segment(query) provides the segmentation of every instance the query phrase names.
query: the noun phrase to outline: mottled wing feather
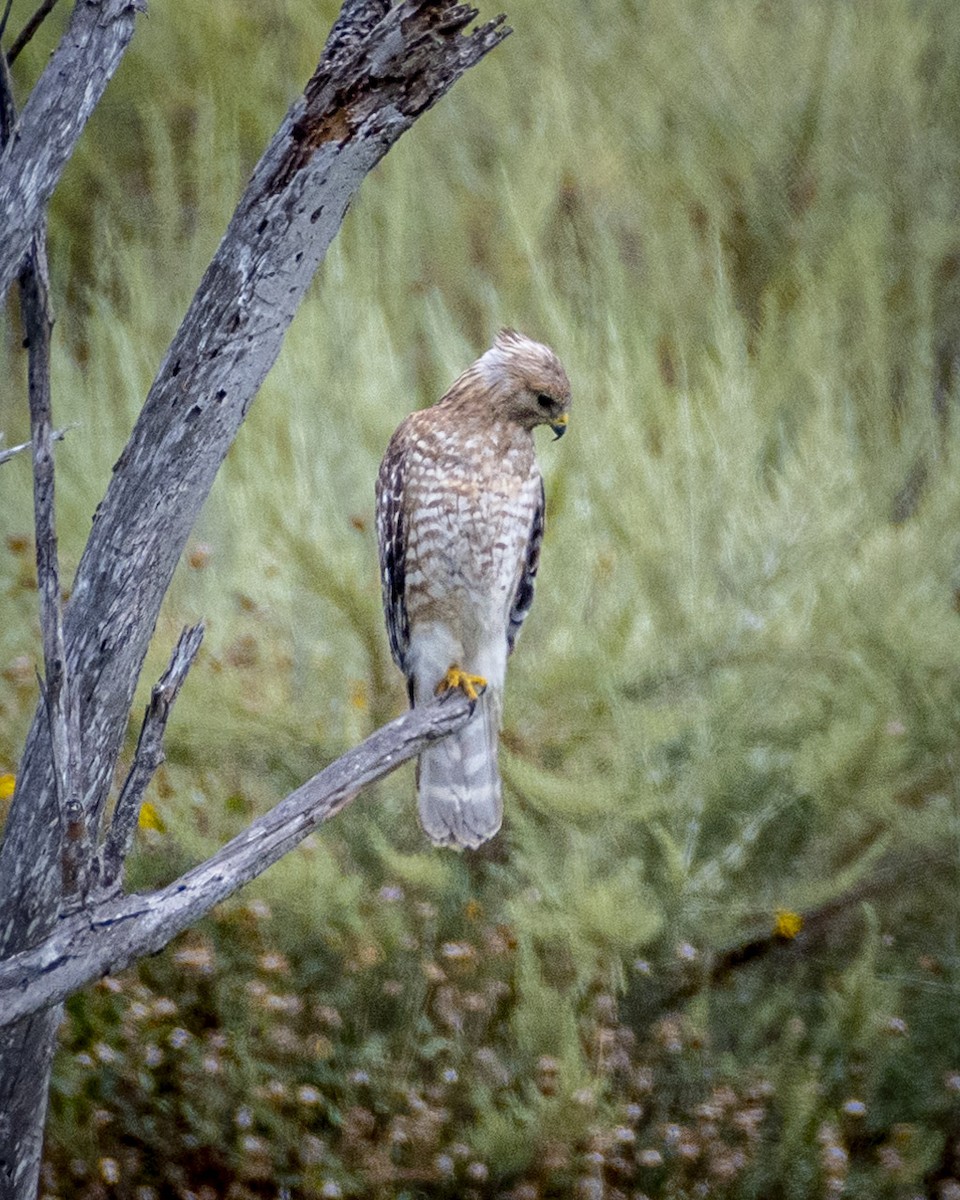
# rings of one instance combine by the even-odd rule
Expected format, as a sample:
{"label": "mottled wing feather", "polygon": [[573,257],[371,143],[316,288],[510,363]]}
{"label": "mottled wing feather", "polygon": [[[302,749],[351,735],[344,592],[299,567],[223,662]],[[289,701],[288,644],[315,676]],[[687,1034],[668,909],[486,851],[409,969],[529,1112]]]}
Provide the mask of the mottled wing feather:
{"label": "mottled wing feather", "polygon": [[381,465],[377,481],[377,527],[384,612],[392,656],[398,667],[405,672],[405,663],[409,642],[409,624],[405,599],[405,574],[406,534],[403,504],[405,455],[402,440],[396,436],[391,442]]}
{"label": "mottled wing feather", "polygon": [[523,569],[516,589],[510,611],[507,632],[508,652],[512,653],[514,646],[522,625],[532,606],[534,596],[535,578],[538,570],[545,523],[545,503],[544,486],[541,478],[539,486],[539,496],[530,529],[524,559]]}

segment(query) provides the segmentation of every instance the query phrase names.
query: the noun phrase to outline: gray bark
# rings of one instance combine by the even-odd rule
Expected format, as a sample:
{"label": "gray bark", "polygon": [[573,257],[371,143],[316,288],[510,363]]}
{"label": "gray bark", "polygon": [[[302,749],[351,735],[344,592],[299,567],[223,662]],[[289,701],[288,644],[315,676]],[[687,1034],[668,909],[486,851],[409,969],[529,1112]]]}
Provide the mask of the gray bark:
{"label": "gray bark", "polygon": [[[32,449],[32,441],[28,441],[11,447],[0,449],[0,466],[17,455],[26,451]],[[63,440],[66,435],[66,429],[52,430],[50,437],[52,442]],[[0,434],[0,441],[3,437],[2,432]]]}
{"label": "gray bark", "polygon": [[50,936],[40,945],[0,961],[0,1026],[9,1025],[60,1001],[92,981],[122,969],[145,954],[154,953],[301,842],[321,824],[344,809],[366,787],[390,773],[430,743],[463,727],[474,707],[461,692],[452,692],[428,705],[417,708],[392,721],[295,790],[211,857],[156,893],[113,896],[59,921]]}
{"label": "gray bark", "polygon": [[67,31],[31,93],[10,138],[0,156],[0,299],[4,296],[17,275],[45,213],[49,201],[81,133],[115,71],[133,35],[136,10],[142,7],[141,0],[77,0]]}
{"label": "gray bark", "polygon": [[[409,0],[390,10],[385,0],[347,0],[319,65],[262,158],[162,364],[96,516],[63,619],[65,665],[81,730],[78,778],[72,785],[82,799],[86,844],[95,843],[142,663],[170,578],[213,479],[277,353],[295,311],[363,178],[408,127],[509,32],[499,19],[464,35],[476,11],[446,0]],[[132,33],[134,4],[126,0],[78,0],[69,31],[30,97],[0,160],[0,295],[23,262],[58,176]],[[46,709],[41,704],[28,736],[0,855],[0,959],[20,955],[48,942],[63,914],[62,825]],[[57,1006],[6,1024],[0,1037],[0,1196],[28,1200],[35,1192]],[[84,916],[90,929],[100,930],[89,909]],[[177,893],[165,894],[164,904],[175,905]]]}
{"label": "gray bark", "polygon": [[[44,655],[43,708],[49,731],[49,750],[60,829],[60,844],[72,867],[77,867],[76,844],[65,836],[65,806],[68,796],[75,816],[82,818],[68,777],[71,759],[78,764],[79,740],[75,723],[68,722],[65,664],[53,500],[54,479],[52,449],[49,354],[52,320],[49,304],[44,232],[46,215],[42,210],[36,231],[31,235],[20,281],[22,321],[29,349],[28,394],[30,407],[38,586]],[[39,1163],[50,1068],[59,1009],[55,1007],[31,1017],[16,1029],[0,1032],[0,1066],[9,1101],[0,1114],[0,1145],[7,1145],[7,1137],[22,1116],[18,1141],[19,1160],[0,1172],[2,1194],[31,1194],[34,1184],[32,1164]],[[0,54],[0,147],[7,148],[16,134],[16,109],[6,61]],[[21,1053],[28,1047],[33,1055]]]}
{"label": "gray bark", "polygon": [[199,624],[183,632],[166,671],[152,690],[151,699],[145,714],[133,762],[118,796],[103,845],[94,871],[101,893],[121,889],[125,862],[132,845],[146,789],[154,774],[164,760],[163,737],[171,709],[199,650],[204,632],[203,624]]}
{"label": "gray bark", "polygon": [[85,896],[92,855],[85,813],[79,797],[80,737],[75,691],[67,672],[54,506],[54,464],[52,446],[50,343],[53,320],[50,308],[44,221],[30,246],[20,281],[21,313],[29,351],[28,386],[33,464],[36,560],[44,670],[42,697],[50,741],[51,761],[59,822],[63,892],[76,904]]}

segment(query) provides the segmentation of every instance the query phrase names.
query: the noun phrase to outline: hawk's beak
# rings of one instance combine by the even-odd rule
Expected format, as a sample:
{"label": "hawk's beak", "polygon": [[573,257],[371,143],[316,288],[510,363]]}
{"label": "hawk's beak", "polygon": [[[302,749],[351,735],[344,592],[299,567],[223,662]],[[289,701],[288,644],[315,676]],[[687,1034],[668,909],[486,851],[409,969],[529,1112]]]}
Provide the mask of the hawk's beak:
{"label": "hawk's beak", "polygon": [[555,441],[563,436],[566,431],[569,419],[568,414],[563,414],[554,421],[550,422],[550,426],[555,434]]}

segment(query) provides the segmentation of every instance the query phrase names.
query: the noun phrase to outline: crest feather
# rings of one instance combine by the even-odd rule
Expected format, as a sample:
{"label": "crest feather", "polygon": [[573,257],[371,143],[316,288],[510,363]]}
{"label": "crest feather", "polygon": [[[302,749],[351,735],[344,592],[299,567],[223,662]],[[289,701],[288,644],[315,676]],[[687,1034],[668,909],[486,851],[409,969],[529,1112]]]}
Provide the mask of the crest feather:
{"label": "crest feather", "polygon": [[513,328],[507,327],[502,327],[496,335],[494,344],[499,347],[506,349],[521,344],[530,340]]}

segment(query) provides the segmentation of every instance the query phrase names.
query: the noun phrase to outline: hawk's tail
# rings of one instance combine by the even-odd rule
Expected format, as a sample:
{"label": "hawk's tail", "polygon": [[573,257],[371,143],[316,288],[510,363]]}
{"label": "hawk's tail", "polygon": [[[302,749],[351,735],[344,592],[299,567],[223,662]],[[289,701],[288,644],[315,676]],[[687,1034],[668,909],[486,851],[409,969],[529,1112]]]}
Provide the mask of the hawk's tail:
{"label": "hawk's tail", "polygon": [[499,698],[489,686],[478,699],[473,716],[462,729],[427,748],[420,755],[417,773],[419,816],[423,829],[436,845],[475,849],[499,830],[502,819],[501,783],[497,763],[497,750],[500,715]]}

